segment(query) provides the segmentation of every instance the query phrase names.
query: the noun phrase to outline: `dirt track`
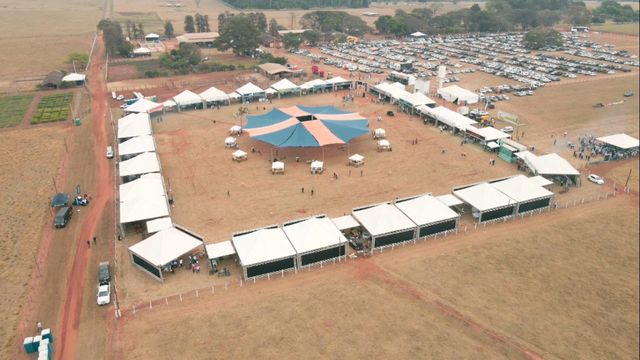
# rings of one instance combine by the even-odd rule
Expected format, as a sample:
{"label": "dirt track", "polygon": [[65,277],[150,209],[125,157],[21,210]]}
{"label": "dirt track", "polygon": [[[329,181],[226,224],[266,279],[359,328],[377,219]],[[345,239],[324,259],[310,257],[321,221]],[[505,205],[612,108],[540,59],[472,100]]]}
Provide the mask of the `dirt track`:
{"label": "dirt track", "polygon": [[101,35],[96,42],[96,48],[93,55],[89,78],[89,85],[92,91],[92,119],[94,123],[94,133],[96,144],[94,151],[97,176],[96,193],[82,228],[77,244],[77,250],[67,285],[63,311],[61,315],[58,347],[55,359],[62,359],[71,358],[75,352],[83,300],[83,292],[87,277],[87,270],[90,253],[90,249],[85,242],[95,234],[96,228],[109,197],[112,184],[108,172],[108,163],[102,160],[101,152],[106,146],[106,139],[105,124],[107,97],[105,83],[103,78],[104,60],[104,49]]}

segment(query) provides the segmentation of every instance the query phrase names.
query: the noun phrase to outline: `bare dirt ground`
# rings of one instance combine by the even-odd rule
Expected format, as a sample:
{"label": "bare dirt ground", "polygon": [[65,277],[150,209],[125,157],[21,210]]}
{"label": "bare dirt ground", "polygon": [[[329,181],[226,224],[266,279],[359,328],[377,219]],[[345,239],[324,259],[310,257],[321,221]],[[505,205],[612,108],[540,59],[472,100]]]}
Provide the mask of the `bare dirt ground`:
{"label": "bare dirt ground", "polygon": [[[302,356],[315,358],[385,356],[397,358],[533,358],[637,358],[638,324],[637,310],[638,294],[638,219],[637,196],[626,194],[616,198],[562,210],[395,250],[371,257],[270,281],[264,281],[211,294],[203,292],[200,297],[156,306],[125,318],[123,338],[144,338],[144,341],[124,341],[120,354],[125,358],[170,358],[178,354],[192,358],[207,358],[211,351],[230,357],[295,357]],[[183,330],[198,328],[197,334]],[[612,229],[611,222],[622,225]],[[588,231],[583,224],[589,219]]]}

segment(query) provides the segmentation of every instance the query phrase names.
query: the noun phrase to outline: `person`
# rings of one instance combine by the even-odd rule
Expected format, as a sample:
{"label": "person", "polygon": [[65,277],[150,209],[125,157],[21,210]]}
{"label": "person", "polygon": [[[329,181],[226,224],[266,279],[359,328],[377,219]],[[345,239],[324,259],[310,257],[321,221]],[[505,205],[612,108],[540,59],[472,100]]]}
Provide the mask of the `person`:
{"label": "person", "polygon": [[181,257],[178,262],[178,265],[181,267],[183,267],[183,260]]}
{"label": "person", "polygon": [[87,240],[88,249],[89,247],[90,249],[91,245],[90,240]]}
{"label": "person", "polygon": [[93,239],[93,244],[96,245],[97,238],[94,236]]}
{"label": "person", "polygon": [[304,187],[301,188],[301,193],[304,193]]}
{"label": "person", "polygon": [[40,333],[43,329],[42,323],[39,321],[37,321],[36,324],[37,332]]}
{"label": "person", "polygon": [[314,190],[312,187],[311,192],[311,196],[315,195],[314,194]]}

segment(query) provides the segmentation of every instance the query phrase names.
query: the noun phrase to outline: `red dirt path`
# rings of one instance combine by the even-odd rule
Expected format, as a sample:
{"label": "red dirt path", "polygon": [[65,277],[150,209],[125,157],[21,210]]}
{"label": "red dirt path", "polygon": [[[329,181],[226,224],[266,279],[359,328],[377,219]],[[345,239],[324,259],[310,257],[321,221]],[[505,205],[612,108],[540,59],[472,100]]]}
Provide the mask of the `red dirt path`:
{"label": "red dirt path", "polygon": [[111,180],[108,174],[109,170],[106,161],[101,161],[100,151],[106,147],[107,142],[105,125],[107,102],[106,84],[103,77],[105,63],[104,58],[104,49],[101,35],[96,42],[96,46],[89,71],[89,84],[92,94],[92,121],[94,121],[94,133],[96,144],[95,151],[97,177],[96,196],[83,224],[77,246],[77,250],[67,285],[63,311],[60,320],[60,332],[58,348],[54,359],[65,359],[74,358],[82,307],[83,294],[87,276],[87,271],[90,254],[90,250],[85,242],[93,236],[111,191]]}

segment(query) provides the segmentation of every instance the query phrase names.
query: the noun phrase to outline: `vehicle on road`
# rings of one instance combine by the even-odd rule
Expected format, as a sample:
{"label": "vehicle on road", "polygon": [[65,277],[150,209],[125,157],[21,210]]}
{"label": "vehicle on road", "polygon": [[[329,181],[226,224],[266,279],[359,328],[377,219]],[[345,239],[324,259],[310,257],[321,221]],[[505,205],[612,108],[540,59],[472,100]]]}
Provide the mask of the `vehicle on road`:
{"label": "vehicle on road", "polygon": [[54,227],[57,228],[64,228],[71,218],[73,213],[73,210],[71,206],[62,206],[64,207],[60,207],[54,218]]}
{"label": "vehicle on road", "polygon": [[106,158],[108,159],[112,159],[114,155],[113,148],[112,146],[107,146],[106,151]]}
{"label": "vehicle on road", "polygon": [[634,92],[632,90],[628,90],[624,92],[623,96],[626,97],[630,97],[634,95]]}
{"label": "vehicle on road", "polygon": [[594,183],[599,185],[603,185],[604,183],[604,179],[601,177],[595,174],[591,174],[587,176],[588,180]]}
{"label": "vehicle on road", "polygon": [[513,131],[513,127],[509,126],[505,127],[499,130],[502,131],[504,133],[512,133]]}
{"label": "vehicle on road", "polygon": [[110,281],[110,266],[108,261],[104,261],[106,262],[100,262],[99,265],[98,281],[100,285],[108,284]]}
{"label": "vehicle on road", "polygon": [[97,304],[100,305],[106,305],[110,303],[110,285],[108,282],[107,284],[101,285],[98,286],[97,299]]}

